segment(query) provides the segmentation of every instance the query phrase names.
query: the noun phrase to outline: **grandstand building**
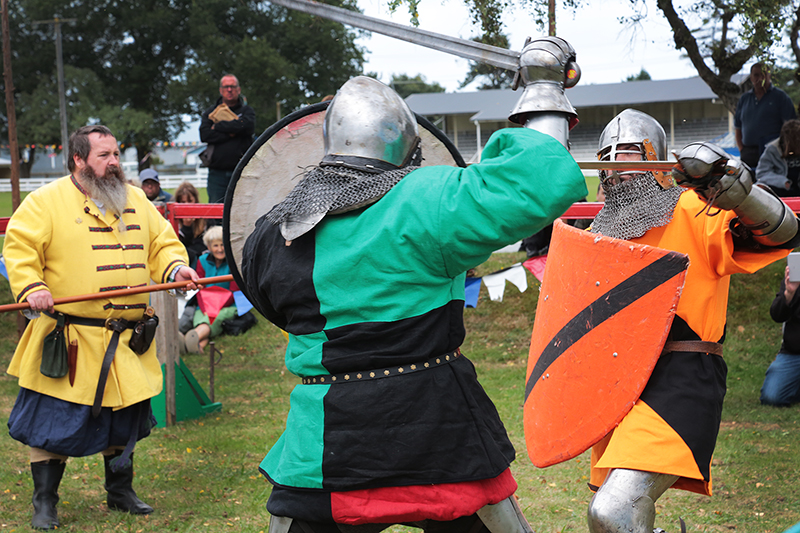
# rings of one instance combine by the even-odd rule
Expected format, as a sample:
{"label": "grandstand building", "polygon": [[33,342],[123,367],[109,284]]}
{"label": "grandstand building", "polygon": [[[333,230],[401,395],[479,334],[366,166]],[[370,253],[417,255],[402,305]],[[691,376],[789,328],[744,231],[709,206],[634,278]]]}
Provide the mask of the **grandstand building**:
{"label": "grandstand building", "polygon": [[[691,141],[714,141],[733,155],[739,155],[733,139],[733,117],[716,96],[698,76],[685,79],[634,81],[608,84],[580,85],[567,90],[567,95],[578,113],[580,122],[570,133],[570,149],[577,160],[594,160],[600,133],[607,122],[625,108],[632,107],[654,116],[665,127],[670,150],[681,148]],[[506,119],[522,92],[509,90],[485,90],[472,92],[412,94],[406,100],[411,109],[429,119],[451,139],[467,162],[477,162],[482,148],[493,131],[508,127],[519,127]],[[188,126],[191,140],[180,142],[168,141],[156,143],[153,155],[159,159],[158,168],[164,189],[173,189],[180,181],[188,180],[201,187],[205,187],[206,169],[199,168],[196,156],[206,145],[200,142],[196,122]],[[23,191],[32,190],[64,174],[62,159],[63,155],[52,150],[37,150],[30,178],[21,183]],[[132,168],[126,168],[127,175],[135,176],[136,149],[129,148],[122,157]],[[10,190],[10,182],[2,179],[4,166],[0,160],[0,190]],[[741,83],[747,80],[746,75],[736,75],[733,81]]]}
{"label": "grandstand building", "polygon": [[[580,123],[570,132],[570,149],[577,160],[594,159],[600,133],[609,120],[626,108],[634,108],[649,114],[658,120],[666,130],[669,150],[681,148],[691,141],[716,141],[734,155],[738,155],[738,149],[728,141],[733,138],[733,116],[699,76],[685,79],[633,81],[609,84],[579,85],[565,92],[578,113]],[[430,120],[450,138],[468,162],[477,162],[482,147],[494,131],[508,127],[519,127],[506,119],[522,92],[509,90],[486,90],[474,92],[412,94],[406,100],[412,110]],[[733,80],[741,83],[746,77],[741,75]]]}

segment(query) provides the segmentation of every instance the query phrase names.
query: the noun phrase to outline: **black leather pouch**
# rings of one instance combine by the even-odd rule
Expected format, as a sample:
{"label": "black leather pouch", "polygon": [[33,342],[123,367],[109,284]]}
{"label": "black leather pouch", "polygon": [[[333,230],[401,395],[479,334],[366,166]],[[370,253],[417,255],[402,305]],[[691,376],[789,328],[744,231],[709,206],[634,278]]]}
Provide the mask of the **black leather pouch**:
{"label": "black leather pouch", "polygon": [[154,338],[159,321],[158,317],[154,314],[150,315],[146,314],[142,320],[136,322],[134,326],[129,345],[132,350],[140,356],[147,352]]}
{"label": "black leather pouch", "polygon": [[40,368],[40,372],[45,376],[52,378],[61,378],[67,375],[69,370],[68,361],[68,353],[65,335],[65,316],[59,313],[57,317],[57,322],[55,328],[44,338]]}

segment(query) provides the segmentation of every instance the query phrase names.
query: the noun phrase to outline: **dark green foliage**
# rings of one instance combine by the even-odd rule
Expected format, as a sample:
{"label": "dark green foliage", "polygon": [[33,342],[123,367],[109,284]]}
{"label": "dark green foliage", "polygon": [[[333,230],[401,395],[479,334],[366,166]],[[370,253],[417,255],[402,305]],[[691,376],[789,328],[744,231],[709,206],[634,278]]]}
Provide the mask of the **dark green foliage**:
{"label": "dark green foliage", "polygon": [[[90,121],[106,123],[123,144],[138,146],[140,160],[156,142],[170,139],[182,129],[181,114],[198,115],[218,98],[218,81],[226,72],[237,74],[248,102],[257,112],[257,133],[276,120],[279,105],[283,115],[335,91],[344,81],[361,71],[363,53],[354,42],[359,33],[338,24],[252,0],[232,3],[224,0],[82,0],[66,3],[55,0],[27,0],[11,3],[10,19],[15,93],[17,97],[18,133],[20,144],[61,144],[53,24],[33,24],[58,18],[76,20],[61,24],[69,132]],[[354,9],[355,3],[348,0],[338,5]]]}
{"label": "dark green foliage", "polygon": [[628,76],[625,81],[637,81],[650,80],[652,79],[649,73],[643,68],[642,68],[638,74]]}
{"label": "dark green foliage", "polygon": [[393,74],[392,79],[389,85],[404,99],[412,94],[427,93],[438,93],[445,92],[445,88],[436,82],[428,83],[424,75],[418,74],[413,77],[403,74]]}
{"label": "dark green foliage", "polygon": [[[464,88],[477,79],[482,80],[482,83],[478,86],[478,90],[501,89],[510,89],[514,78],[514,73],[510,71],[492,66],[487,64],[470,61],[470,68],[466,76],[460,84],[460,88]],[[508,49],[509,45],[508,36],[501,33],[495,34],[486,34],[482,36],[473,38],[473,41],[501,48]]]}

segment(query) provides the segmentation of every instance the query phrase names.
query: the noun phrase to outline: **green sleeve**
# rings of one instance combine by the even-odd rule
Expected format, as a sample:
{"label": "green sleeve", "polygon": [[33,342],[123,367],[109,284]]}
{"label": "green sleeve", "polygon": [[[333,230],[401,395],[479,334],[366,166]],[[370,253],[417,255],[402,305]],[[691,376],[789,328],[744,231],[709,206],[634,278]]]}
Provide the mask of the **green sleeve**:
{"label": "green sleeve", "polygon": [[425,167],[416,171],[412,185],[420,191],[404,191],[413,196],[427,196],[432,204],[429,214],[432,229],[429,236],[437,238],[441,257],[431,259],[444,265],[448,276],[453,277],[484,262],[494,250],[536,233],[562,214],[575,202],[585,198],[588,193],[583,175],[574,159],[562,145],[550,136],[526,128],[507,128],[493,133],[484,150],[481,162],[463,169],[454,168],[443,171],[443,167]]}

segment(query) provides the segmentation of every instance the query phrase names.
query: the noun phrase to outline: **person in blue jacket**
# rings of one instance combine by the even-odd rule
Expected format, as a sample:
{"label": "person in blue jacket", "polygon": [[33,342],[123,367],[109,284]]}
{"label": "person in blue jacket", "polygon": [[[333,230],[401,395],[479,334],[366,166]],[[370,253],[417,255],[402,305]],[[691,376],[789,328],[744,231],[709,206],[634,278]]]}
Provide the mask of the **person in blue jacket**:
{"label": "person in blue jacket", "polygon": [[[216,286],[226,289],[230,292],[230,296],[216,317],[212,318],[198,306],[195,311],[193,322],[193,329],[186,333],[184,338],[187,351],[191,353],[201,353],[211,338],[221,335],[223,331],[222,325],[224,321],[237,316],[238,312],[232,293],[239,290],[235,281],[203,285],[207,288]],[[230,275],[230,268],[227,261],[223,240],[223,231],[221,226],[211,226],[203,236],[203,240],[209,250],[197,259],[196,270],[200,278]]]}

